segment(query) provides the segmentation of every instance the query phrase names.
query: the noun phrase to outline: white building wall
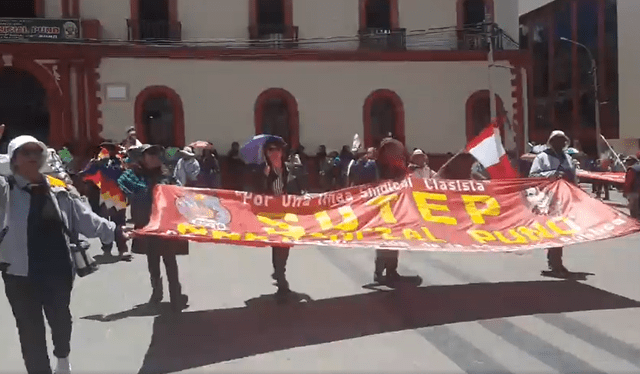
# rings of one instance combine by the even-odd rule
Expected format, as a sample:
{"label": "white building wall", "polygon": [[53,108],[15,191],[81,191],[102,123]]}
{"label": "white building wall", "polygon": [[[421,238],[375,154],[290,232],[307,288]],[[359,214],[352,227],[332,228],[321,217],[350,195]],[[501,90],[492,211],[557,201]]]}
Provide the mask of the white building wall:
{"label": "white building wall", "polygon": [[618,18],[618,27],[619,95],[620,138],[640,138],[640,69],[638,63],[640,60],[640,40],[638,37],[638,32],[637,21],[640,16],[640,4],[634,0],[617,0]]}
{"label": "white building wall", "polygon": [[130,4],[130,0],[80,0],[80,9],[81,17],[87,19],[98,19],[102,25],[103,31],[103,39],[109,39],[126,40],[128,34],[127,21],[130,17],[131,9]]}
{"label": "white building wall", "polygon": [[189,40],[228,39],[239,40],[244,40],[249,38],[249,0],[178,0],[178,19],[182,24],[182,40]]}
{"label": "white building wall", "polygon": [[[405,130],[408,148],[421,147],[431,152],[456,152],[466,144],[465,127],[466,119],[465,104],[469,96],[477,90],[487,89],[488,77],[485,62],[338,62],[212,61],[114,58],[103,60],[99,70],[101,86],[111,83],[128,83],[130,101],[118,102],[103,101],[103,138],[116,139],[122,138],[126,128],[134,123],[134,102],[139,92],[150,85],[165,85],[175,90],[182,98],[185,113],[186,141],[210,140],[221,149],[226,149],[232,141],[243,141],[254,135],[254,104],[259,94],[269,88],[276,87],[288,90],[298,100],[300,123],[300,142],[311,150],[321,144],[333,147],[349,144],[355,132],[363,135],[363,103],[372,91],[383,88],[395,91],[403,99],[405,114]],[[505,103],[506,110],[512,112],[510,71],[502,69],[494,73],[494,87]]]}
{"label": "white building wall", "polygon": [[45,3],[45,17],[48,18],[62,18],[61,0],[46,0]]}
{"label": "white building wall", "polygon": [[512,38],[517,42],[519,41],[519,17],[518,19],[519,3],[515,0],[494,0],[495,22]]}
{"label": "white building wall", "polygon": [[304,41],[299,45],[304,48],[343,49],[354,49],[358,47],[358,42],[357,38],[359,26],[359,8],[357,0],[297,0],[293,2],[293,25],[299,27],[299,39],[329,38],[340,37],[339,39],[334,39],[329,42],[325,40],[321,43],[305,43]]}

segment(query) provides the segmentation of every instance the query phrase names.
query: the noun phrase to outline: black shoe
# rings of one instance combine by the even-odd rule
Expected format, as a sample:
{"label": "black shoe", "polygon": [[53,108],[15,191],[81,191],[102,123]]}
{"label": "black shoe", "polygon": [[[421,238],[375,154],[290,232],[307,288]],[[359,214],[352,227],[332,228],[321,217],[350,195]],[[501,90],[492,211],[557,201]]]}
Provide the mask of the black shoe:
{"label": "black shoe", "polygon": [[171,300],[171,307],[174,312],[180,312],[188,307],[188,296],[183,294],[181,294],[178,298],[178,300]]}

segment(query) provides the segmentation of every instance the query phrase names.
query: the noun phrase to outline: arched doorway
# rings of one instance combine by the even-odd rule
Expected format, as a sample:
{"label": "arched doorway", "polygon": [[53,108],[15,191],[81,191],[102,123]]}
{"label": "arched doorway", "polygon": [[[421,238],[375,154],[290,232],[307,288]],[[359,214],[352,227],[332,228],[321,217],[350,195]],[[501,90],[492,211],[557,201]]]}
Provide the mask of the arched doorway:
{"label": "arched doorway", "polygon": [[280,136],[290,145],[292,149],[296,149],[299,145],[299,118],[297,101],[293,95],[284,89],[278,88],[271,88],[261,93],[256,101],[255,110],[255,126],[256,134],[268,134]]}
{"label": "arched doorway", "polygon": [[385,89],[381,89],[375,91],[369,95],[365,101],[363,108],[363,114],[365,146],[378,146],[382,139],[390,136],[404,143],[404,107],[401,99],[395,92]]}
{"label": "arched doorway", "polygon": [[[490,94],[488,90],[482,90],[476,92],[469,97],[466,104],[466,129],[467,141],[469,141],[476,137],[480,132],[490,124],[492,120],[490,106]],[[496,94],[496,112],[498,117],[506,115],[506,111],[502,99]],[[501,135],[504,139],[504,132],[503,121],[499,121]]]}
{"label": "arched doorway", "polygon": [[21,135],[32,135],[46,144],[50,144],[50,121],[49,104],[47,98],[47,92],[38,79],[26,71],[10,67],[0,68],[0,123],[6,124],[6,131],[0,142],[0,153],[6,153],[8,144],[11,139]]}
{"label": "arched doorway", "polygon": [[185,142],[184,125],[184,113],[181,99],[177,93],[169,87],[161,86],[153,86],[145,89],[137,96],[135,106],[135,116],[136,130],[141,141],[149,144],[160,145],[166,147],[183,147]]}

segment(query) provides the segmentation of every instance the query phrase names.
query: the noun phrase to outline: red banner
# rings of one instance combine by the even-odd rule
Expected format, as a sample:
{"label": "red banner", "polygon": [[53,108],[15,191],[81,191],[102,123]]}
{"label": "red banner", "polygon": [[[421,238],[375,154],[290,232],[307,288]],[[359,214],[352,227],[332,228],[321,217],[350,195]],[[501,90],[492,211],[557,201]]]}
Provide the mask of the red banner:
{"label": "red banner", "polygon": [[625,182],[625,172],[593,172],[581,170],[577,170],[577,176],[582,179],[586,179],[602,181],[623,185]]}
{"label": "red banner", "polygon": [[578,188],[562,180],[553,182],[545,179],[531,179],[476,181],[421,179],[407,179],[399,182],[386,182],[312,196],[267,196],[241,192],[186,188],[171,186],[158,186],[154,192],[155,200],[150,224],[135,235],[152,235],[172,239],[178,238],[201,242],[218,242],[254,246],[322,245],[344,247],[368,247],[436,251],[510,251],[561,246],[628,235],[640,231],[640,223],[593,198]]}

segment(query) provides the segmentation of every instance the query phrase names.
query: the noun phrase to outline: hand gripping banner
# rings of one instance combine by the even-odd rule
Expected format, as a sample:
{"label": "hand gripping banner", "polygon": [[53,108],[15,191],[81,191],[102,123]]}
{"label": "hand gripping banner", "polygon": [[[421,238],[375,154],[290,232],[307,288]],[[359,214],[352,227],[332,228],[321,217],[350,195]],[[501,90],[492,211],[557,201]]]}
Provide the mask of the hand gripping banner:
{"label": "hand gripping banner", "polygon": [[591,197],[577,187],[562,180],[530,179],[479,181],[423,179],[406,179],[358,187],[312,196],[268,196],[242,192],[160,186],[155,189],[153,211],[149,225],[134,234],[140,236],[152,235],[168,239],[188,239],[192,241],[257,246],[321,245],[343,247],[370,247],[390,249],[440,251],[479,251],[502,252],[561,246],[623,236],[640,231],[640,224],[628,216]]}

